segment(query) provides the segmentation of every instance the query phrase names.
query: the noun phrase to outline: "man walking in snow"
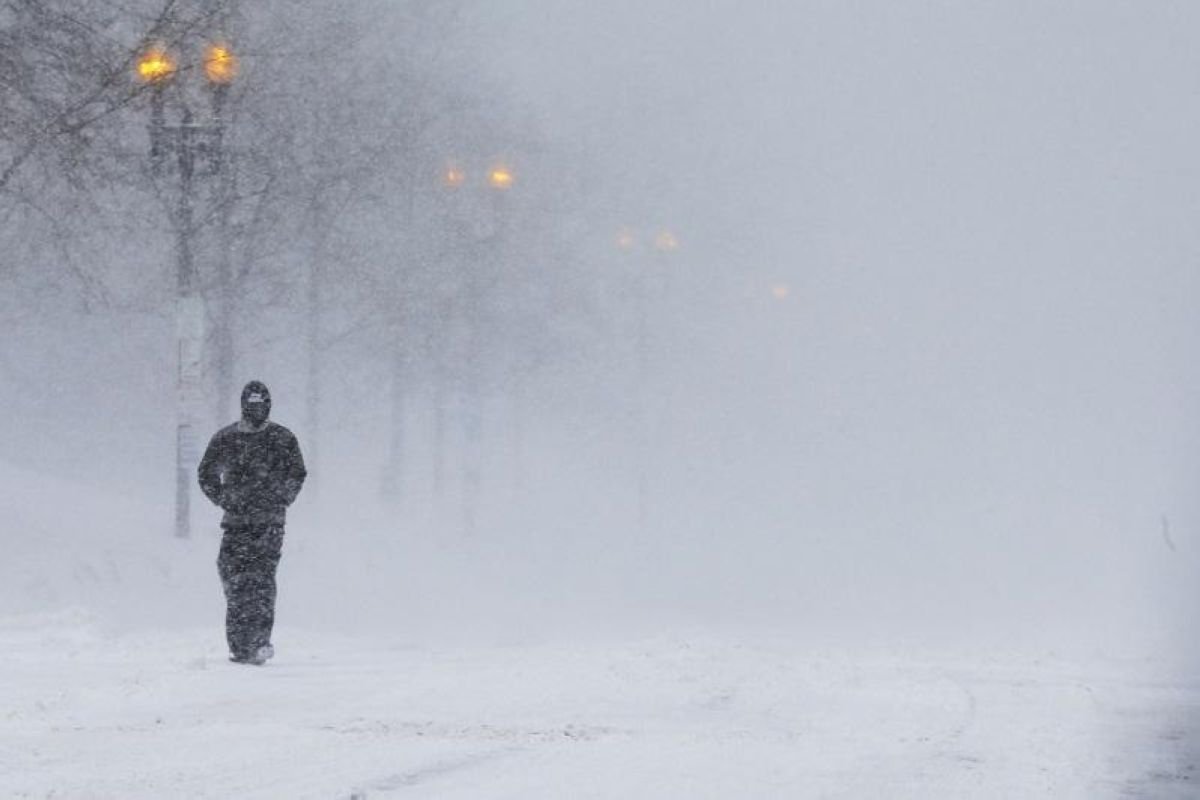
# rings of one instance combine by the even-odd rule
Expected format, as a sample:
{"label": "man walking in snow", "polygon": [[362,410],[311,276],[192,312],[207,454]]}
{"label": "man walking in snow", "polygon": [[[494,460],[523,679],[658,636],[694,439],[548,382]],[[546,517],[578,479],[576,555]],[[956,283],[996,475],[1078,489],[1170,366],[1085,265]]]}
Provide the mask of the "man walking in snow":
{"label": "man walking in snow", "polygon": [[261,665],[275,654],[271,641],[276,597],[275,575],[281,552],[287,507],[296,499],[307,474],[297,439],[289,429],[268,420],[272,402],[267,387],[257,380],[247,383],[241,394],[242,418],[214,434],[199,465],[199,484],[207,497],[224,510],[218,567],[227,602],[226,633],[232,662]]}

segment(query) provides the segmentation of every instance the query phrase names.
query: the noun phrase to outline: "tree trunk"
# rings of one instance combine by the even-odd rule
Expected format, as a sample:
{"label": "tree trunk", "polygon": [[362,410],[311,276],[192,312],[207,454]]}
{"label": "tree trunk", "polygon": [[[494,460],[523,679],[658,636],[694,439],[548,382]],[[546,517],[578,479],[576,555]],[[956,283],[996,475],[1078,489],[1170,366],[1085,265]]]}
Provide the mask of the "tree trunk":
{"label": "tree trunk", "polygon": [[391,427],[388,459],[384,469],[382,487],[385,498],[397,503],[402,502],[404,493],[404,463],[407,363],[407,350],[403,320],[399,319],[396,324],[392,339],[391,370]]}
{"label": "tree trunk", "polygon": [[306,483],[307,494],[314,495],[317,487],[315,478],[320,472],[313,467],[319,463],[321,447],[321,419],[320,415],[322,370],[321,336],[322,332],[322,289],[324,271],[323,256],[323,235],[318,232],[311,253],[307,288],[306,341],[308,368],[306,395],[306,420],[307,434],[306,454],[310,475]]}

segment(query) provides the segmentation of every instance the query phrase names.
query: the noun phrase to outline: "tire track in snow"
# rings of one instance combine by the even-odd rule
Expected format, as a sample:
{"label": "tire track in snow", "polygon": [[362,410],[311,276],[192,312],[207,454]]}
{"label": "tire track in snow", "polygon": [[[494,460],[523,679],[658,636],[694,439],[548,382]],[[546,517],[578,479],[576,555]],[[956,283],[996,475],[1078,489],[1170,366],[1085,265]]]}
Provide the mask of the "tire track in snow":
{"label": "tire track in snow", "polygon": [[526,752],[529,748],[521,746],[511,746],[502,748],[468,752],[461,755],[436,759],[414,769],[386,776],[354,790],[350,795],[350,800],[366,800],[377,793],[394,793],[439,779],[473,770],[495,761]]}
{"label": "tire track in snow", "polygon": [[373,738],[390,737],[437,742],[469,741],[478,746],[485,743],[508,742],[502,746],[471,750],[460,754],[436,758],[419,767],[379,778],[358,787],[349,795],[354,800],[362,800],[380,793],[393,793],[474,770],[496,761],[533,752],[538,748],[592,743],[621,732],[607,727],[570,724],[563,727],[509,727],[486,724],[472,725],[457,725],[428,722],[390,722],[382,720],[358,719],[348,724],[321,726],[321,730],[338,734]]}

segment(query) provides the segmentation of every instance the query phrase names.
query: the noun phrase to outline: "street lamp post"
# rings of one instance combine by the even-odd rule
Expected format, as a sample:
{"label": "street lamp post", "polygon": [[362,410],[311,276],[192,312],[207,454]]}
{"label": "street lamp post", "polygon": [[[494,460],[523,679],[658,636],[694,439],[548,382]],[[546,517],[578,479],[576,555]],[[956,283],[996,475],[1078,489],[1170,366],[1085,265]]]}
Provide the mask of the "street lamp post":
{"label": "street lamp post", "polygon": [[[462,402],[464,446],[462,462],[462,500],[463,528],[468,535],[475,531],[477,506],[482,494],[482,474],[484,425],[483,336],[482,321],[483,265],[495,262],[497,249],[503,244],[506,206],[505,196],[517,180],[509,164],[495,163],[484,173],[481,181],[478,173],[473,177],[455,163],[443,173],[442,184],[458,198],[450,206],[455,209],[454,226],[462,230],[461,241],[466,247],[466,268],[461,283],[461,299],[455,304],[460,307],[463,327]],[[439,441],[436,447],[440,451],[441,419],[435,424]],[[436,468],[440,471],[440,452],[435,452]],[[487,192],[486,203],[478,191]]]}
{"label": "street lamp post", "polygon": [[230,162],[232,155],[225,142],[225,101],[230,88],[238,74],[239,63],[229,46],[223,42],[209,46],[205,54],[204,69],[212,100],[212,117],[215,127],[213,160],[218,182],[219,204],[217,219],[219,248],[216,261],[218,304],[216,312],[216,329],[213,335],[217,418],[223,421],[230,417],[230,405],[234,396],[234,340],[232,331],[236,299],[234,288],[231,225],[234,171]]}
{"label": "street lamp post", "polygon": [[[657,232],[649,242],[655,254],[653,259],[643,255],[633,259],[634,346],[636,354],[634,429],[637,455],[637,504],[639,525],[644,529],[649,522],[651,494],[650,480],[653,451],[651,440],[656,429],[651,418],[651,389],[650,385],[652,349],[650,317],[650,304],[653,296],[665,293],[672,277],[665,261],[679,248],[679,241],[673,232],[664,229]],[[615,242],[618,249],[629,255],[644,249],[632,229],[624,228],[618,232]],[[651,265],[658,268],[652,272]]]}
{"label": "street lamp post", "polygon": [[[524,401],[524,388],[518,331],[514,329],[509,332],[510,351],[508,355],[511,359],[505,372],[504,386],[509,400],[509,426],[508,434],[511,457],[511,489],[519,496],[524,487],[525,460],[524,447],[525,432]],[[494,229],[490,251],[490,259],[494,264],[496,258],[505,256],[504,249],[509,242],[510,194],[516,183],[516,176],[511,166],[504,162],[493,163],[487,174],[487,182],[490,199],[490,212]],[[491,271],[498,276],[502,271],[498,268]]]}
{"label": "street lamp post", "polygon": [[[176,234],[177,395],[175,535],[180,538],[190,537],[190,503],[193,468],[198,456],[194,424],[202,372],[204,304],[199,291],[193,248],[197,174],[215,175],[220,173],[223,123],[220,113],[226,90],[236,74],[236,60],[227,46],[209,46],[203,67],[211,92],[211,116],[208,122],[196,122],[184,87],[178,85],[175,61],[163,46],[148,48],[135,66],[138,79],[149,85],[151,112],[149,131],[151,166],[155,175],[161,175],[167,167],[166,155],[173,154],[180,186],[172,217]],[[174,86],[172,97],[179,109],[179,123],[167,123],[167,92]]]}

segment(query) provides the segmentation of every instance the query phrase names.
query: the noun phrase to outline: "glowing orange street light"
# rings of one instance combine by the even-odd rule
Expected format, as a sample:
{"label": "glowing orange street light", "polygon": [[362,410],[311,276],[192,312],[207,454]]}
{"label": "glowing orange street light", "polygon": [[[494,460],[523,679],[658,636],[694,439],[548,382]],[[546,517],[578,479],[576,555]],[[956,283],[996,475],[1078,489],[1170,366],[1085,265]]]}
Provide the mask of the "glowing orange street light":
{"label": "glowing orange street light", "polygon": [[632,231],[628,229],[621,229],[618,233],[615,241],[618,247],[623,250],[629,250],[633,248],[636,242],[635,237]]}
{"label": "glowing orange street light", "polygon": [[514,177],[512,172],[506,165],[496,165],[489,171],[488,178],[488,183],[492,188],[500,190],[507,190],[514,184]]}
{"label": "glowing orange street light", "polygon": [[137,76],[142,82],[150,84],[158,83],[167,79],[175,72],[176,66],[173,60],[163,47],[156,46],[147,50],[139,59],[136,66]]}
{"label": "glowing orange street light", "polygon": [[677,238],[670,231],[664,230],[656,235],[654,242],[655,249],[664,252],[673,251],[679,249],[679,243]]}
{"label": "glowing orange street light", "polygon": [[791,295],[791,290],[789,286],[785,284],[778,284],[772,287],[771,292],[775,299],[782,301],[787,299]]}
{"label": "glowing orange street light", "polygon": [[454,165],[449,165],[446,169],[443,175],[443,181],[446,186],[453,188],[457,188],[461,186],[465,183],[466,178],[465,171]]}
{"label": "glowing orange street light", "polygon": [[239,66],[237,58],[229,47],[223,44],[213,44],[207,50],[204,62],[204,71],[207,78],[211,83],[218,85],[230,85],[237,76]]}

